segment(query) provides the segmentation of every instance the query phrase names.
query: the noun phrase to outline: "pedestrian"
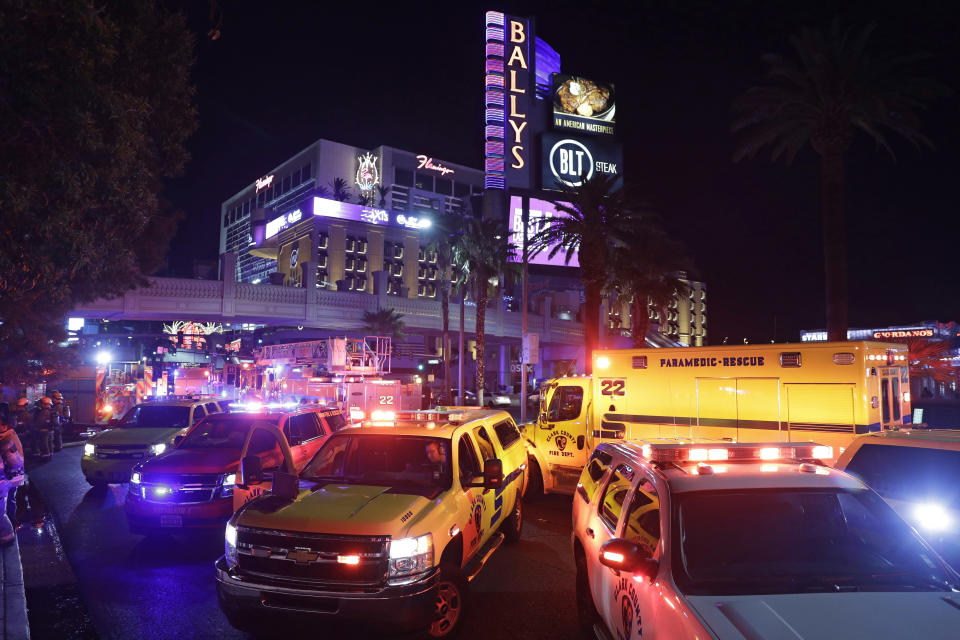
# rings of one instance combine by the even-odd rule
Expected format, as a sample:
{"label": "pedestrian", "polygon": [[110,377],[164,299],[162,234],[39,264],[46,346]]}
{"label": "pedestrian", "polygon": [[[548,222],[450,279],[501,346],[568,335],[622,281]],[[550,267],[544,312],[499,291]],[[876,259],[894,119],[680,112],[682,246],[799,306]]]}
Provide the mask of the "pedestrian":
{"label": "pedestrian", "polygon": [[54,427],[57,418],[52,409],[52,400],[48,397],[43,397],[38,403],[33,413],[32,430],[33,450],[42,458],[49,459],[52,454],[52,450]]}
{"label": "pedestrian", "polygon": [[0,545],[11,544],[15,536],[16,510],[16,495],[17,489],[24,481],[24,462],[22,444],[11,424],[9,418],[0,415],[0,472],[0,528]]}
{"label": "pedestrian", "polygon": [[52,408],[57,417],[54,433],[53,451],[61,451],[63,442],[63,427],[72,421],[70,407],[59,391],[56,390],[51,393],[52,404]]}

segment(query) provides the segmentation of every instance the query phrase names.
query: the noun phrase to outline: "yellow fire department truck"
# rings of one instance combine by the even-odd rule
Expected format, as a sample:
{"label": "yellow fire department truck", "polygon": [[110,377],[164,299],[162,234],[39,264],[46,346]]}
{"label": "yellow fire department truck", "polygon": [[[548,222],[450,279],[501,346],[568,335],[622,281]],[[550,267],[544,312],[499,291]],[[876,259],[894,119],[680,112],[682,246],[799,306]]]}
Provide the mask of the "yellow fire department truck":
{"label": "yellow fire department truck", "polygon": [[255,352],[256,362],[254,372],[246,378],[255,379],[257,384],[257,399],[263,402],[299,402],[305,399],[326,405],[340,407],[346,416],[354,420],[361,420],[377,411],[383,412],[422,409],[421,385],[387,377],[391,372],[391,338],[370,336],[365,338],[329,338],[305,342],[267,345]]}
{"label": "yellow fire department truck", "polygon": [[785,344],[596,351],[594,355],[594,375],[553,379],[542,384],[538,420],[523,426],[531,454],[531,490],[572,494],[581,470],[598,442],[642,438],[708,438],[740,442],[813,441],[832,446],[837,457],[856,434],[897,429],[911,422],[907,346],[874,342],[845,342],[841,343]]}

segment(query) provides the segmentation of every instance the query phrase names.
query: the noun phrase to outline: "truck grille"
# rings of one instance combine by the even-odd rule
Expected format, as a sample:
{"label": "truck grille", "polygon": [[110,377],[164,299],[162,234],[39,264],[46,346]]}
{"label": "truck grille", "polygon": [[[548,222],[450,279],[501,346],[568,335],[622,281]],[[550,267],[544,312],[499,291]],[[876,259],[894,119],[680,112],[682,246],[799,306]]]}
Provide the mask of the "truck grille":
{"label": "truck grille", "polygon": [[148,451],[148,447],[138,444],[132,445],[120,444],[118,445],[98,445],[96,449],[96,457],[99,459],[141,459],[145,457]]}
{"label": "truck grille", "polygon": [[[388,537],[345,536],[277,531],[243,527],[239,527],[237,546],[239,568],[242,572],[275,578],[314,583],[328,583],[332,586],[348,585],[357,587],[374,586],[383,582],[386,576],[388,567]],[[359,556],[359,564],[344,564],[337,559],[342,556]]]}
{"label": "truck grille", "polygon": [[144,474],[141,483],[141,497],[147,501],[166,504],[202,503],[212,501],[216,497],[219,486],[220,478],[219,474],[201,474],[183,475],[161,474]]}

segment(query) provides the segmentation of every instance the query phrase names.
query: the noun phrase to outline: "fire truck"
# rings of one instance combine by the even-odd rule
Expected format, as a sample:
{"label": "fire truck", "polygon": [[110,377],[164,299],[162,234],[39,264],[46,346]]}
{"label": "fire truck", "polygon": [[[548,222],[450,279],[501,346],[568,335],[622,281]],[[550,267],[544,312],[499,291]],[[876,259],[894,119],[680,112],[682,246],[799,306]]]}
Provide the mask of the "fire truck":
{"label": "fire truck", "polygon": [[899,429],[911,423],[909,368],[906,345],[874,342],[813,343],[611,350],[594,352],[594,375],[557,378],[542,384],[537,422],[523,426],[531,457],[531,490],[573,494],[581,471],[595,446],[604,441],[659,438],[689,439],[707,438],[731,442],[815,441],[831,447],[838,456],[857,434]]}
{"label": "fire truck", "polygon": [[303,342],[268,345],[254,351],[254,363],[235,365],[225,376],[228,386],[231,382],[239,388],[238,394],[242,402],[274,403],[311,402],[341,408],[345,416],[355,420],[372,417],[376,412],[390,412],[421,409],[422,396],[420,382],[406,383],[391,373],[392,340],[388,337],[371,336],[363,338],[328,338]]}

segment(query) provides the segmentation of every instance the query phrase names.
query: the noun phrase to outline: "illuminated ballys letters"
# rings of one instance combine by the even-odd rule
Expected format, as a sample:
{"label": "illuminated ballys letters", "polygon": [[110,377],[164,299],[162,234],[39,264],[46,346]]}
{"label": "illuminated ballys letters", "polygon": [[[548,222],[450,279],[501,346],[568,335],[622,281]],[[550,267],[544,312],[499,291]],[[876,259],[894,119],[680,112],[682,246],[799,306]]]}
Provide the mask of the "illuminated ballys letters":
{"label": "illuminated ballys letters", "polygon": [[523,133],[527,126],[526,114],[519,111],[517,105],[519,96],[526,93],[523,79],[518,83],[518,71],[524,74],[528,69],[528,65],[524,55],[524,50],[527,39],[524,23],[514,20],[510,20],[509,30],[512,49],[506,65],[509,71],[509,90],[510,110],[508,116],[508,121],[513,132],[513,143],[511,147],[512,162],[511,167],[515,169],[521,169],[526,165],[525,154],[526,146]]}

